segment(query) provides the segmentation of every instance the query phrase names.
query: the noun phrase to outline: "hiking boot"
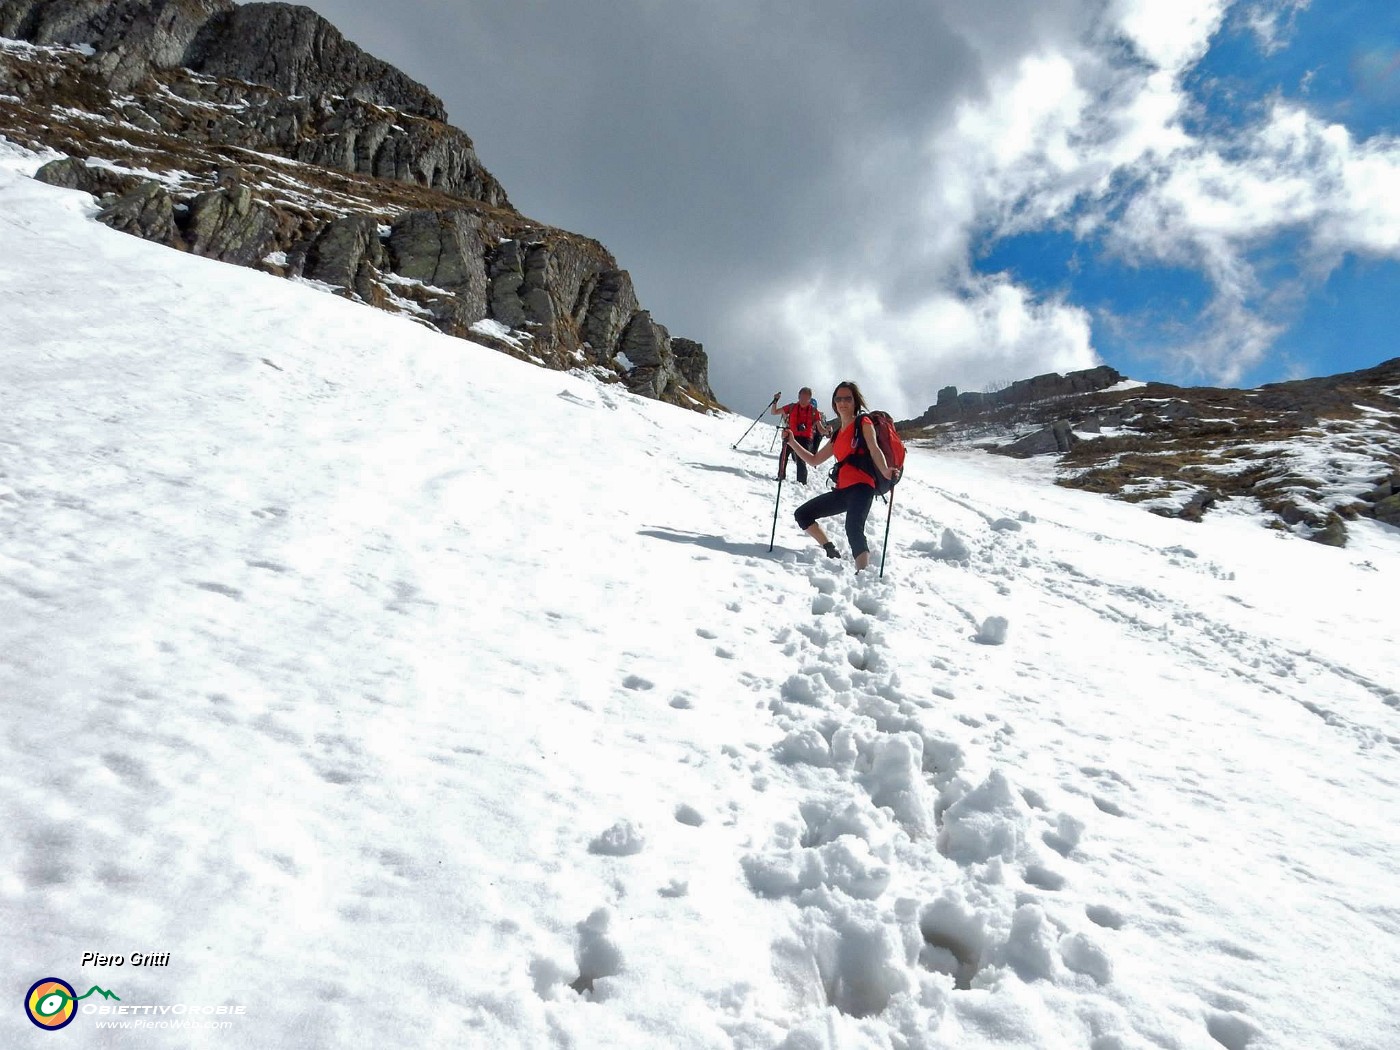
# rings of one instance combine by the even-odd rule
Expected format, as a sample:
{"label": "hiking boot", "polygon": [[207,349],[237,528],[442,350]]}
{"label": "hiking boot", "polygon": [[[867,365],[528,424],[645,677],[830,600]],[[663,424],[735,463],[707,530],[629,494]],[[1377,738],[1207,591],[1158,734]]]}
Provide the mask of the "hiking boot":
{"label": "hiking boot", "polygon": [[840,555],[833,542],[827,542],[824,546],[824,551],[827,557],[834,560],[840,560]]}

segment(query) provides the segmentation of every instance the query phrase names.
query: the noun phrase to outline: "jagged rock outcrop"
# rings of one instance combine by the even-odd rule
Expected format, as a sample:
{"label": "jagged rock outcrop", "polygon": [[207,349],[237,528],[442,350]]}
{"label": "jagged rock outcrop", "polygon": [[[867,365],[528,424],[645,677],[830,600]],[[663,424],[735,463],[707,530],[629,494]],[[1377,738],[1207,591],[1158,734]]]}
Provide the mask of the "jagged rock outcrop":
{"label": "jagged rock outcrop", "polygon": [[287,95],[342,95],[387,107],[411,115],[445,123],[447,114],[441,100],[424,86],[345,39],[331,23],[310,8],[279,3],[255,3],[238,6],[229,5],[207,20],[191,41],[179,65],[213,77],[241,79],[272,87]]}
{"label": "jagged rock outcrop", "polygon": [[368,278],[368,271],[383,269],[385,253],[380,241],[378,224],[372,216],[352,215],[335,221],[326,226],[306,249],[301,264],[301,275],[305,278],[344,288],[359,288]]}
{"label": "jagged rock outcrop", "polygon": [[990,449],[997,454],[1018,458],[1026,458],[1039,455],[1064,453],[1069,452],[1080,439],[1073,431],[1069,422],[1064,420],[1057,420],[1053,424],[1013,442]]}
{"label": "jagged rock outcrop", "polygon": [[479,216],[464,210],[445,212],[417,211],[400,216],[389,231],[388,244],[393,272],[410,279],[467,296],[472,300],[470,312],[480,319],[486,312],[486,275],[482,223]]}
{"label": "jagged rock outcrop", "polygon": [[672,347],[677,369],[683,378],[695,389],[709,389],[708,358],[701,343],[680,337],[672,337]]}
{"label": "jagged rock outcrop", "polygon": [[630,390],[660,399],[681,378],[677,370],[674,354],[671,349],[669,332],[664,326],[654,321],[649,312],[643,310],[634,315],[623,334],[619,351],[632,366],[625,377]]}
{"label": "jagged rock outcrop", "polygon": [[179,232],[175,223],[174,204],[170,196],[161,185],[147,180],[106,206],[97,215],[98,220],[119,231],[129,233],[147,240],[173,247],[180,245]]}
{"label": "jagged rock outcrop", "polygon": [[184,236],[190,251],[195,254],[238,265],[252,266],[267,254],[277,226],[277,220],[272,210],[254,199],[250,190],[242,184],[198,194],[190,205]]}
{"label": "jagged rock outcrop", "polygon": [[0,0],[0,36],[30,41],[37,44],[90,45],[98,54],[97,66],[116,90],[126,91],[156,70],[183,65],[191,43],[212,18],[236,9],[232,0]]}
{"label": "jagged rock outcrop", "polygon": [[628,272],[613,269],[599,274],[591,299],[586,310],[581,333],[583,339],[598,351],[606,353],[619,344],[623,332],[640,307]]}
{"label": "jagged rock outcrop", "polygon": [[690,407],[716,407],[702,345],[673,338],[638,302],[628,274],[597,241],[536,223],[518,214],[463,132],[446,124],[442,103],[427,88],[363,51],[312,10],[279,3],[234,4],[231,0],[0,0],[0,35],[42,46],[0,45],[0,125],[17,144],[68,154],[43,168],[42,180],[90,193],[103,203],[99,218],[116,229],[208,257],[323,283],[372,305],[405,312],[448,333],[486,341],[505,352],[554,368],[588,367],[639,392]]}
{"label": "jagged rock outcrop", "polygon": [[109,168],[90,166],[75,158],[67,157],[47,163],[37,170],[34,177],[38,181],[65,188],[81,190],[99,198],[114,194],[118,196],[129,192],[143,181],[138,177],[116,172]]}
{"label": "jagged rock outcrop", "polygon": [[1376,502],[1374,509],[1374,515],[1376,519],[1392,526],[1400,527],[1400,495],[1393,495]]}
{"label": "jagged rock outcrop", "polygon": [[[84,95],[89,106],[102,99],[132,126],[214,146],[229,145],[273,153],[334,169],[425,186],[502,208],[511,206],[504,190],[479,161],[469,136],[446,124],[441,101],[427,89],[343,39],[333,26],[308,8],[279,4],[232,5],[224,2],[134,0],[105,4],[76,0],[0,0],[0,26],[13,25],[17,31],[0,34],[44,44],[89,45],[98,52],[79,69],[50,70],[51,77],[0,83],[6,91],[42,104],[44,93],[61,95],[52,102],[67,104]],[[165,75],[182,67],[206,74],[200,77]],[[167,90],[141,91],[147,80]],[[122,99],[130,91],[141,95],[140,99]]]}
{"label": "jagged rock outcrop", "polygon": [[445,123],[444,105],[427,88],[345,39],[331,23],[308,7],[280,3],[235,4],[230,0],[0,0],[0,35],[40,44],[89,45],[97,52],[99,66],[115,90],[127,91],[155,72],[180,66],[215,78],[230,78],[266,85],[286,95],[343,95]]}

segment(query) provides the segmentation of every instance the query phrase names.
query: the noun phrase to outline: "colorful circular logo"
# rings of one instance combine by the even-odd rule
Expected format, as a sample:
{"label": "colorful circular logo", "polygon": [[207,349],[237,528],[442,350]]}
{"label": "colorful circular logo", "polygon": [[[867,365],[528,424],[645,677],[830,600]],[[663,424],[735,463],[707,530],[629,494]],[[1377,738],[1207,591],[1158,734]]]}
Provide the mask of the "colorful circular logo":
{"label": "colorful circular logo", "polygon": [[64,1027],[72,1021],[76,1013],[76,990],[66,981],[51,977],[39,980],[32,985],[25,998],[26,1011],[29,1018],[35,1025],[46,1030],[56,1030]]}

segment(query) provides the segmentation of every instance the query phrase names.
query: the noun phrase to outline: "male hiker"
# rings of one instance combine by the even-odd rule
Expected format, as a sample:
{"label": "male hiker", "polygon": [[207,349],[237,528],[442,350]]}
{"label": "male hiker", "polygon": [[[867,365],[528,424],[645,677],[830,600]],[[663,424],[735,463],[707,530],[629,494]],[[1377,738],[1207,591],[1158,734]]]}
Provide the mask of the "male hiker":
{"label": "male hiker", "polygon": [[[822,436],[830,433],[819,408],[812,401],[811,387],[803,387],[799,392],[798,401],[772,409],[771,414],[785,416],[787,428],[796,440],[810,452],[816,453]],[[779,465],[779,478],[785,478],[790,449],[785,442]],[[799,457],[797,463],[797,482],[804,484],[807,480],[807,464]]]}

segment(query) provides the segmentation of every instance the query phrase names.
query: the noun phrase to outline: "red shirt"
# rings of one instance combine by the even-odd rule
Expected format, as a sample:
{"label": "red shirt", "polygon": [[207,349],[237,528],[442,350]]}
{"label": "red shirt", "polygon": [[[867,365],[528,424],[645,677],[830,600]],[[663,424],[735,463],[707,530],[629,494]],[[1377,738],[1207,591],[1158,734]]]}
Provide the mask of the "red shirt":
{"label": "red shirt", "polygon": [[[837,477],[837,490],[862,484],[875,488],[875,480],[872,475],[849,463],[841,463]],[[855,430],[860,421],[860,416],[851,424],[840,429],[833,441],[835,455],[838,460],[848,459],[853,453]]]}
{"label": "red shirt", "polygon": [[810,402],[805,406],[798,403],[791,403],[782,407],[782,411],[787,415],[789,427],[794,435],[800,438],[810,437],[816,430],[816,424],[821,418],[821,412],[814,403]]}

